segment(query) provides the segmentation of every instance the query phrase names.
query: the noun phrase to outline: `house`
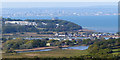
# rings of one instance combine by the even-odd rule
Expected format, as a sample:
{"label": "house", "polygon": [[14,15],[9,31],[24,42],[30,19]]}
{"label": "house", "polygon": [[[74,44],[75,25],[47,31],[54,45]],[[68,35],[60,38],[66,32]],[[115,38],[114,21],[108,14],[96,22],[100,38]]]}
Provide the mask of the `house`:
{"label": "house", "polygon": [[34,22],[22,21],[5,21],[5,24],[12,24],[25,25],[30,25],[37,26],[37,24],[38,23]]}
{"label": "house", "polygon": [[46,43],[46,46],[51,46],[51,43]]}
{"label": "house", "polygon": [[58,17],[54,17],[54,18],[51,19],[53,20],[58,20],[59,18]]}

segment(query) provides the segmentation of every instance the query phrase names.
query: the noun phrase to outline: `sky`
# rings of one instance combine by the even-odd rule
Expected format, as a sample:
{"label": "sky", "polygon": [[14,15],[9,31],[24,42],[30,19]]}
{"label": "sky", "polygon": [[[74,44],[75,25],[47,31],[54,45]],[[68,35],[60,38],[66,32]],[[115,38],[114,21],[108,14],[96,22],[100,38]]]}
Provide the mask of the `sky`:
{"label": "sky", "polygon": [[43,7],[85,7],[98,6],[104,6],[102,7],[107,6],[112,6],[110,7],[115,6],[117,6],[117,3],[107,2],[95,2],[97,3],[91,2],[5,2],[7,3],[3,3],[2,6],[4,8],[31,8],[36,7],[34,8]]}
{"label": "sky", "polygon": [[[32,7],[80,7],[93,6],[106,5],[117,5],[118,0],[0,0],[0,1],[4,2],[2,4],[2,8],[22,8],[26,7],[24,8],[29,7],[27,8]],[[103,2],[101,3],[94,3],[95,2]],[[86,3],[82,3],[83,2],[87,2]],[[80,3],[78,2],[82,2]],[[90,3],[91,1],[92,3]],[[106,3],[103,3],[104,2]]]}
{"label": "sky", "polygon": [[3,2],[118,2],[120,0],[0,0]]}

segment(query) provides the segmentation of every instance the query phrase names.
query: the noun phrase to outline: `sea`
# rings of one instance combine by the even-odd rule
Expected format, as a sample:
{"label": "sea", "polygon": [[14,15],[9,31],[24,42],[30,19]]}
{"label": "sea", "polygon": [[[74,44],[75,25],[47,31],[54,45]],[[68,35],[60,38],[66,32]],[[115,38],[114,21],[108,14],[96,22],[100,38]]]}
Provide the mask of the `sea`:
{"label": "sea", "polygon": [[56,15],[53,17],[58,17],[59,19],[73,22],[81,26],[86,29],[98,31],[96,32],[103,32],[114,33],[118,32],[118,15],[117,17],[118,9],[118,3],[116,2],[4,2],[2,5],[2,15],[4,18],[8,18],[9,16],[9,18],[18,19],[24,19],[22,20],[27,19],[52,19],[51,15]]}
{"label": "sea", "polygon": [[[118,16],[116,15],[110,15],[108,16],[57,16],[59,19],[69,21],[77,24],[81,26],[85,29],[93,30],[97,32],[113,33],[119,32],[118,31]],[[20,17],[21,16],[17,17],[18,16],[14,17],[15,16],[9,18],[16,19],[21,19],[25,20],[26,19],[52,19],[52,17],[50,16],[26,16],[22,17],[24,16]],[[5,18],[7,18],[6,16]]]}

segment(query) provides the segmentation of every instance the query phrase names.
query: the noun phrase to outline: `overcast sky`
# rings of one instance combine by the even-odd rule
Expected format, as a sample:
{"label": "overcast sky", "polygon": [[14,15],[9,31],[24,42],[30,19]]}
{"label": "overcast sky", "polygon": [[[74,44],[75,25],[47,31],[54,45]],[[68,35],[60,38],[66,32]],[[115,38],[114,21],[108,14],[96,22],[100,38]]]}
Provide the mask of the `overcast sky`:
{"label": "overcast sky", "polygon": [[120,1],[120,0],[2,0],[2,2],[116,2]]}

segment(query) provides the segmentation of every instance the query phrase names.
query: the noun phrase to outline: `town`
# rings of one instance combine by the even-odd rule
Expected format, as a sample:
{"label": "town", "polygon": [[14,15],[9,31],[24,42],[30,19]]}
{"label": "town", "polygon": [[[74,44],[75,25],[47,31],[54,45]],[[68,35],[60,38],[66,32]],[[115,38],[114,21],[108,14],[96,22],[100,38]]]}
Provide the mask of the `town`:
{"label": "town", "polygon": [[[118,34],[116,33],[111,33],[97,32],[92,30],[84,29],[84,28],[76,31],[72,31],[58,32],[49,31],[45,32],[47,31],[33,32],[23,32],[9,33],[5,33],[4,32],[3,37],[7,38],[11,38],[10,37],[14,39],[18,38],[19,37],[25,39],[31,40],[36,39],[45,39],[45,38],[57,40],[71,40],[82,39],[80,40],[87,39],[94,39],[92,40],[96,39],[100,39],[103,38],[107,40],[107,39],[111,38],[115,38],[115,39],[119,38]],[[24,21],[5,21],[4,24],[6,25],[11,24],[15,25],[28,26],[36,26],[40,25],[36,22]],[[49,23],[41,22],[42,25],[47,26],[48,24]],[[56,28],[60,26],[61,25],[57,23],[55,24],[56,26]],[[59,19],[56,17],[51,19],[54,20],[52,21],[57,20]],[[63,25],[62,25],[61,26],[65,26]]]}

